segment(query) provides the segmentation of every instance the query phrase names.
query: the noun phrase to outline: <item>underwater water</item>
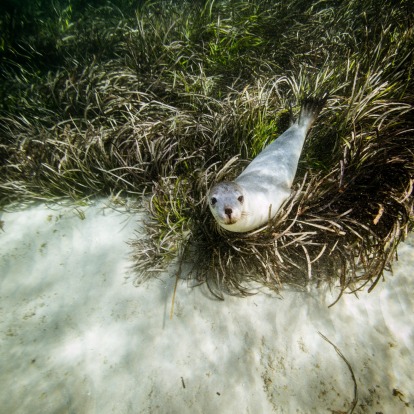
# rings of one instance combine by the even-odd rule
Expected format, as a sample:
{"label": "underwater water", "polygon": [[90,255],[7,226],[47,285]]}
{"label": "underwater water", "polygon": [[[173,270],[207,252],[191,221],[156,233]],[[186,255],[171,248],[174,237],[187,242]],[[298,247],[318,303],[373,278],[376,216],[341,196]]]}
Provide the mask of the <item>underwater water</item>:
{"label": "underwater water", "polygon": [[[349,412],[357,389],[355,413],[411,413],[414,402],[412,368],[414,360],[413,294],[414,241],[412,235],[399,249],[399,260],[395,265],[394,275],[387,274],[371,294],[345,295],[333,308],[327,308],[338,292],[319,289],[304,292],[282,291],[280,297],[265,291],[247,298],[226,297],[225,301],[213,300],[203,287],[189,289],[184,282],[178,283],[172,320],[170,315],[175,269],[170,274],[134,288],[131,281],[130,247],[126,242],[142,231],[142,216],[111,208],[105,200],[86,207],[38,205],[2,214],[3,230],[0,237],[0,405],[2,413],[215,413],[293,413]],[[338,355],[334,344],[347,362]]]}
{"label": "underwater water", "polygon": [[[414,57],[413,2],[380,0],[274,1],[261,0],[155,1],[4,0],[0,2],[0,414],[89,413],[409,413],[414,412],[413,237],[414,117]],[[297,191],[287,206],[283,222],[262,238],[225,239],[216,230],[205,203],[209,188],[218,180],[235,178],[253,157],[285,130],[304,98],[328,93],[329,98],[306,141],[294,187]],[[176,274],[181,271],[174,261],[184,246],[194,247],[200,269],[226,288],[256,271],[255,282],[284,279],[279,295],[260,287],[258,294],[242,298],[229,295],[219,302],[204,284],[193,288],[180,280],[175,291]],[[334,307],[328,307],[356,274],[365,288],[353,295],[346,291]],[[394,248],[399,252],[393,275],[387,271],[370,294],[366,292],[393,256]],[[299,293],[291,287],[311,276],[324,282]],[[143,206],[130,208],[115,202],[132,199]],[[147,278],[136,286],[138,266]],[[327,272],[316,273],[325,258]],[[408,239],[396,247],[406,232]]]}

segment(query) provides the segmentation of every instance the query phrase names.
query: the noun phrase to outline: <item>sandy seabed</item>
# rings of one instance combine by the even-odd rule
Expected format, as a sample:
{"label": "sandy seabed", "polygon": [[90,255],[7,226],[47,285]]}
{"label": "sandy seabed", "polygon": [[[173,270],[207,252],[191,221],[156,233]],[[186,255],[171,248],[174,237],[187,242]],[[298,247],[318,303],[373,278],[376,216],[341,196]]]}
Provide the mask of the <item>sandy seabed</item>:
{"label": "sandy seabed", "polygon": [[282,297],[263,292],[247,298],[228,297],[222,302],[213,300],[203,288],[189,288],[184,284],[179,284],[175,300],[174,318],[169,318],[174,278],[167,276],[134,288],[128,241],[136,236],[142,216],[110,208],[102,201],[92,206],[78,207],[38,205],[2,214],[3,229],[0,233],[0,413],[204,413],[343,413],[350,409],[354,398],[354,385],[350,369],[331,344],[323,339],[319,332],[335,344],[352,368],[357,386],[358,402],[353,413],[414,413],[414,297],[414,235],[399,247],[399,260],[394,267],[394,275],[386,274],[385,280],[370,294],[346,295],[332,308],[327,309],[338,293],[322,289],[305,292],[282,291]]}

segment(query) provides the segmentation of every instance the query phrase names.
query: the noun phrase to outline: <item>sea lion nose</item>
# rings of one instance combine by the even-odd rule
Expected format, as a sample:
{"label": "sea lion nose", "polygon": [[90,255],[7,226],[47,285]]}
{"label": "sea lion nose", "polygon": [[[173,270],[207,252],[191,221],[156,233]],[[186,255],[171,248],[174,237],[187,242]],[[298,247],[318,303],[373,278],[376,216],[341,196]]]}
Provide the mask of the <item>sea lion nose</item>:
{"label": "sea lion nose", "polygon": [[230,218],[231,218],[232,210],[231,208],[225,208],[225,210],[224,210],[226,215]]}

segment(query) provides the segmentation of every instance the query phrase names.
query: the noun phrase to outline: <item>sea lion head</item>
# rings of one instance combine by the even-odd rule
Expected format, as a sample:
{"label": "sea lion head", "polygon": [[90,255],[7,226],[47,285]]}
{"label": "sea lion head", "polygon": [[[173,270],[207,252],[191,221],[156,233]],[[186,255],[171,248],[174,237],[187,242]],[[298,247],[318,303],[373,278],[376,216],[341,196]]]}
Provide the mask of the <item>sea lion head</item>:
{"label": "sea lion head", "polygon": [[210,191],[208,198],[209,207],[214,217],[219,225],[229,230],[237,223],[246,215],[245,210],[245,195],[242,187],[234,182],[221,182],[213,187]]}

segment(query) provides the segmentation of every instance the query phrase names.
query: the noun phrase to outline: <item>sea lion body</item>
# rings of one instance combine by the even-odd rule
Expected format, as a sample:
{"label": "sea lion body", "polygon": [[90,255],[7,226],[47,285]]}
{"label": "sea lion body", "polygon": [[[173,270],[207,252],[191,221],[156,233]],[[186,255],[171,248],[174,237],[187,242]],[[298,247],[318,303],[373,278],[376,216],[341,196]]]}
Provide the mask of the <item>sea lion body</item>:
{"label": "sea lion body", "polygon": [[298,120],[287,130],[275,140],[263,149],[259,155],[255,157],[242,173],[232,182],[223,182],[216,185],[211,189],[209,196],[209,207],[218,224],[225,229],[234,232],[248,232],[266,224],[270,219],[274,217],[282,204],[289,196],[306,136],[313,122],[324,104],[324,100],[308,100],[303,103]]}

